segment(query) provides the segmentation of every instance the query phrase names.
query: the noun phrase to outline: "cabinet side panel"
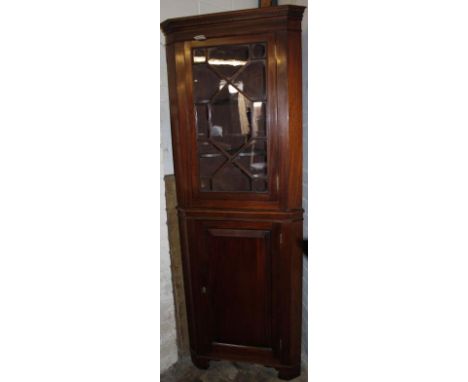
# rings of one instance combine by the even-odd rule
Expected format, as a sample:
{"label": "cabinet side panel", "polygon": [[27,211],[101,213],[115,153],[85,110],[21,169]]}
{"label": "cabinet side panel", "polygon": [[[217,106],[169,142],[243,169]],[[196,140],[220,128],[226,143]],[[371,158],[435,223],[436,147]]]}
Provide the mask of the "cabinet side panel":
{"label": "cabinet side panel", "polygon": [[277,81],[278,85],[277,96],[277,135],[279,143],[278,148],[278,157],[284,159],[279,161],[279,176],[278,180],[280,205],[281,209],[287,209],[287,196],[288,192],[286,179],[288,175],[288,171],[289,165],[288,160],[290,147],[289,144],[289,136],[288,129],[289,125],[288,88],[288,69],[287,34],[287,30],[276,32],[276,49],[275,53],[277,64]]}
{"label": "cabinet side panel", "polygon": [[301,354],[301,331],[302,309],[302,221],[297,221],[282,225],[282,235],[283,239],[280,249],[280,261],[282,269],[281,288],[281,303],[284,308],[281,315],[281,332],[280,336],[282,341],[281,356],[283,363],[290,365],[299,365]]}
{"label": "cabinet side panel", "polygon": [[210,323],[207,314],[209,302],[207,300],[205,295],[201,293],[208,277],[208,256],[203,238],[203,226],[196,221],[192,219],[187,218],[184,213],[179,213],[180,218],[184,277],[187,307],[187,314],[189,323],[190,345],[192,356],[207,354],[211,351],[210,328]]}
{"label": "cabinet side panel", "polygon": [[302,264],[303,259],[302,244],[303,232],[302,225],[302,221],[297,221],[291,224],[291,230],[290,251],[291,259],[291,275],[292,275],[290,287],[291,311],[291,348],[290,352],[292,364],[299,364],[301,357],[301,347],[302,315],[302,273],[303,269]]}
{"label": "cabinet side panel", "polygon": [[168,74],[171,126],[172,142],[174,161],[174,169],[176,177],[176,181],[177,197],[179,206],[188,206],[190,188],[187,179],[188,172],[187,163],[188,163],[187,156],[189,152],[188,141],[185,136],[186,124],[186,111],[184,107],[184,98],[185,92],[184,83],[184,66],[185,68],[183,43],[168,44],[166,50]]}
{"label": "cabinet side panel", "polygon": [[301,39],[301,31],[288,31],[288,80],[289,84],[288,88],[289,106],[289,142],[290,148],[288,153],[289,157],[288,186],[287,185],[288,193],[288,208],[293,209],[302,208],[302,163],[303,159],[302,144],[302,66]]}
{"label": "cabinet side panel", "polygon": [[195,317],[197,316],[195,312],[196,306],[193,294],[193,289],[194,289],[191,271],[191,269],[189,239],[189,235],[193,234],[193,227],[188,225],[188,221],[184,213],[179,212],[180,239],[181,243],[182,258],[185,292],[185,299],[187,311],[190,345],[190,349],[192,353],[198,348],[198,342]]}
{"label": "cabinet side panel", "polygon": [[277,132],[280,142],[279,157],[283,159],[280,164],[280,200],[281,208],[288,210],[301,208],[302,200],[302,102],[301,48],[300,31],[288,31],[276,32],[276,39],[277,81],[279,85],[277,94],[278,104],[277,115],[278,119]]}
{"label": "cabinet side panel", "polygon": [[271,270],[270,231],[265,231],[230,229],[210,229],[207,233],[210,273],[210,281],[208,289],[208,296],[211,301],[211,330],[213,342],[247,346],[266,347],[271,347]]}

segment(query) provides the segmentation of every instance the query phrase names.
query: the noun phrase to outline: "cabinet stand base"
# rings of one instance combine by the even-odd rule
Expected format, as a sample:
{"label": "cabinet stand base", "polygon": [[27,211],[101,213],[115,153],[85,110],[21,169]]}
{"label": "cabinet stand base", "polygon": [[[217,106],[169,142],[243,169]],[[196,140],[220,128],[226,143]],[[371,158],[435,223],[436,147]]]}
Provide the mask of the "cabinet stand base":
{"label": "cabinet stand base", "polygon": [[277,367],[276,369],[278,372],[278,378],[282,380],[290,380],[299,376],[301,372],[301,368],[299,364],[298,366],[292,367]]}
{"label": "cabinet stand base", "polygon": [[[299,376],[301,372],[301,365],[296,366],[274,367],[278,372],[278,378],[282,380],[290,380],[295,378]],[[210,359],[193,355],[191,357],[193,365],[199,369],[204,370],[208,369],[210,365]]]}
{"label": "cabinet stand base", "polygon": [[192,355],[191,357],[193,365],[199,369],[205,370],[209,368],[210,363],[209,359],[204,358],[200,358],[196,356]]}

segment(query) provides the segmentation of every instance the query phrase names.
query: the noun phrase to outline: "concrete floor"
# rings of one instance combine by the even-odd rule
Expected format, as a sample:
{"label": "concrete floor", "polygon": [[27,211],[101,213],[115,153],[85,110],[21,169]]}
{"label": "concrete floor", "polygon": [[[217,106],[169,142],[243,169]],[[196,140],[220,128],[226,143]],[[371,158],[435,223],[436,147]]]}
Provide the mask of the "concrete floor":
{"label": "concrete floor", "polygon": [[[181,359],[161,375],[160,382],[267,382],[282,381],[276,377],[277,371],[271,368],[267,368],[263,366],[244,363],[241,362],[215,361],[210,362],[210,367],[206,370],[197,369],[191,362],[190,358]],[[307,382],[307,370],[303,367],[301,374],[298,378],[291,380],[291,382]]]}

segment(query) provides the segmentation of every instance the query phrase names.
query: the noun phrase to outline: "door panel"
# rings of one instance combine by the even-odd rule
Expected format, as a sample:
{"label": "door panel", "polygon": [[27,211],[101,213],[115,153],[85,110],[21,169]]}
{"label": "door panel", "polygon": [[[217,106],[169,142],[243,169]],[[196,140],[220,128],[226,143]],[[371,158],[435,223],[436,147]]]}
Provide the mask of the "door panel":
{"label": "door panel", "polygon": [[213,342],[262,347],[271,347],[271,267],[270,232],[261,230],[217,229],[209,229],[207,239],[210,262],[210,276],[209,289],[211,293],[211,303],[210,310],[212,337]]}
{"label": "door panel", "polygon": [[278,227],[276,223],[263,222],[212,221],[193,221],[192,254],[191,259],[195,292],[195,299],[199,308],[197,315],[198,338],[202,339],[200,344],[205,352],[215,352],[219,346],[230,345],[244,347],[250,351],[257,349],[270,349],[274,351],[277,346],[277,323],[275,319],[274,304],[277,299],[277,289],[272,276],[277,274],[278,255],[277,250]]}

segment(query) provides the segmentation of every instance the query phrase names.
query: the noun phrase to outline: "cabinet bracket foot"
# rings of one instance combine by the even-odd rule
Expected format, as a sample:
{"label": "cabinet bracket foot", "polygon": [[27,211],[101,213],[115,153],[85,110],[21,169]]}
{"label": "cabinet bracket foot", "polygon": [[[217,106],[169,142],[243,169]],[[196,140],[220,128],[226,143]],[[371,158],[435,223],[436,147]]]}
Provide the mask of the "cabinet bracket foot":
{"label": "cabinet bracket foot", "polygon": [[202,358],[197,357],[192,355],[191,357],[193,365],[199,369],[205,370],[209,368],[210,362],[208,359]]}
{"label": "cabinet bracket foot", "polygon": [[299,376],[301,371],[300,365],[292,367],[277,367],[276,369],[278,372],[278,378],[282,380],[290,380]]}

